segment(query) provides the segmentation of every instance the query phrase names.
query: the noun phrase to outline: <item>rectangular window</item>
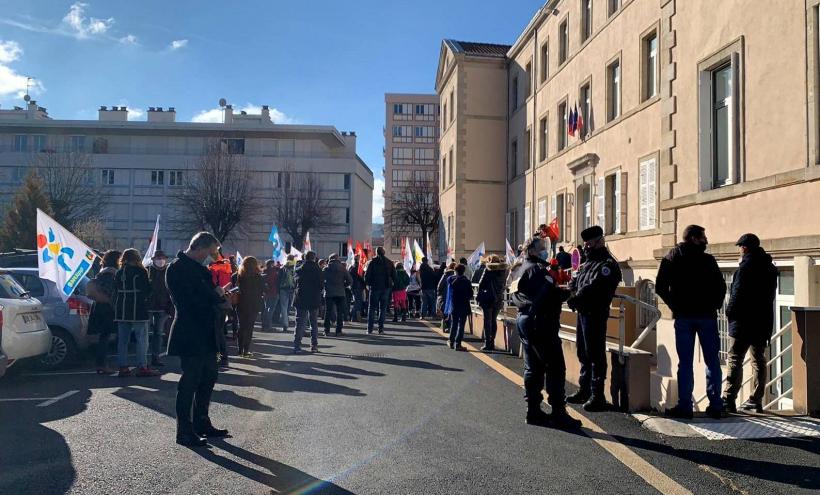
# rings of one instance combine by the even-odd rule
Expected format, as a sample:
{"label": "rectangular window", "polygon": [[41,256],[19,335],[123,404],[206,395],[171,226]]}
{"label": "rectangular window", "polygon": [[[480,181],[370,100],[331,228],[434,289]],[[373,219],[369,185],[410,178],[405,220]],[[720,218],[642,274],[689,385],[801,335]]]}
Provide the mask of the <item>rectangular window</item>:
{"label": "rectangular window", "polygon": [[418,143],[430,144],[435,142],[438,136],[438,128],[431,126],[416,126],[414,129],[415,142]]}
{"label": "rectangular window", "polygon": [[32,147],[32,151],[37,152],[43,152],[48,150],[47,145],[47,135],[33,135],[32,138],[33,138]]}
{"label": "rectangular window", "polygon": [[70,136],[70,146],[69,151],[74,152],[85,152],[85,136],[78,135],[76,136]]}
{"label": "rectangular window", "polygon": [[404,143],[412,143],[413,139],[412,135],[413,127],[408,125],[409,126],[393,126],[392,129],[393,142]]}
{"label": "rectangular window", "polygon": [[233,155],[245,154],[245,139],[223,139],[222,142],[225,150],[228,154]]}
{"label": "rectangular window", "polygon": [[698,137],[700,190],[704,191],[742,182],[743,140],[742,93],[743,78],[739,76],[742,70],[741,41],[736,41],[733,45],[725,48],[699,65],[699,113]]}
{"label": "rectangular window", "polygon": [[413,157],[413,148],[392,148],[392,160],[394,165],[411,165]]}
{"label": "rectangular window", "polygon": [[567,144],[567,102],[563,102],[558,106],[557,117],[557,142],[559,151],[563,150]]}
{"label": "rectangular window", "polygon": [[344,174],[344,190],[350,190],[351,188],[351,175],[349,174]]}
{"label": "rectangular window", "polygon": [[655,158],[651,158],[640,161],[639,168],[639,230],[648,230],[655,229],[657,225],[656,215],[657,209],[657,163]]}
{"label": "rectangular window", "polygon": [[616,60],[607,67],[607,122],[612,121],[619,117],[621,113],[621,73],[620,60]]}
{"label": "rectangular window", "polygon": [[413,117],[413,105],[409,103],[395,103],[393,107],[394,120],[411,120]]}
{"label": "rectangular window", "polygon": [[451,124],[454,120],[454,109],[455,105],[454,96],[454,90],[451,90],[449,100],[450,105],[449,116],[449,121]]}
{"label": "rectangular window", "polygon": [[446,155],[442,158],[441,173],[440,171],[441,181],[441,188],[444,189],[448,183],[446,174],[447,170],[447,160]]}
{"label": "rectangular window", "polygon": [[560,230],[559,240],[567,240],[566,232],[567,228],[565,221],[566,221],[565,214],[565,195],[562,193],[554,196],[555,202],[555,207],[551,218],[557,218],[559,223],[559,232]]}
{"label": "rectangular window", "polygon": [[183,171],[179,170],[173,170],[169,172],[169,183],[168,181],[169,186],[181,186],[183,183]]}
{"label": "rectangular window", "polygon": [[394,236],[391,241],[392,248],[395,249],[401,249],[401,245],[402,241],[401,237],[395,236]]}
{"label": "rectangular window", "polygon": [[511,103],[511,108],[514,112],[518,108],[519,98],[519,81],[517,76],[515,76],[512,81],[511,88],[511,96],[512,100]]}
{"label": "rectangular window", "polygon": [[589,39],[592,34],[592,0],[581,0],[581,41],[582,43]]}
{"label": "rectangular window", "polygon": [[581,87],[579,96],[580,104],[579,114],[582,120],[583,126],[580,132],[584,134],[578,136],[582,138],[590,134],[590,120],[589,118],[591,106],[591,91],[590,82]]}
{"label": "rectangular window", "polygon": [[616,216],[617,218],[616,204],[618,195],[617,186],[617,174],[613,174],[605,177],[605,207],[604,212],[605,216],[606,234],[612,234],[617,232],[616,225]]}
{"label": "rectangular window", "polygon": [[644,69],[642,81],[643,91],[643,101],[647,100],[657,95],[658,89],[658,81],[657,79],[659,71],[658,56],[658,41],[657,32],[653,32],[645,37],[642,42],[643,60]]}
{"label": "rectangular window", "polygon": [[114,185],[114,169],[102,169],[101,172],[101,181],[103,185]]}
{"label": "rectangular window", "polygon": [[525,170],[530,169],[531,165],[531,155],[532,143],[531,130],[528,129],[525,133],[525,139],[526,147],[524,151],[524,164]]}
{"label": "rectangular window", "polygon": [[525,67],[526,79],[526,93],[527,97],[531,96],[532,92],[532,62],[528,62]]}
{"label": "rectangular window", "polygon": [[608,6],[608,17],[609,17],[615,14],[620,8],[621,4],[621,0],[607,0]]}
{"label": "rectangular window", "polygon": [[523,218],[524,223],[523,227],[524,233],[524,238],[527,239],[532,232],[531,223],[531,208],[529,203],[524,206],[524,220]]}
{"label": "rectangular window", "polygon": [[539,225],[544,225],[548,223],[547,214],[547,202],[546,198],[543,198],[538,201],[538,216],[537,220]]}
{"label": "rectangular window", "polygon": [[510,152],[511,154],[510,163],[510,167],[511,177],[515,177],[518,173],[518,142],[514,139],[511,144],[511,148]]}
{"label": "rectangular window", "polygon": [[345,209],[345,223],[348,224],[350,223],[350,208],[348,207],[346,208]]}
{"label": "rectangular window", "polygon": [[559,26],[559,66],[566,62],[568,55],[569,34],[568,27],[568,21],[566,18]]}
{"label": "rectangular window", "polygon": [[151,173],[151,185],[164,185],[164,171],[160,170],[152,170]]}
{"label": "rectangular window", "polygon": [[545,118],[540,119],[539,126],[539,161],[543,161],[547,159],[548,153],[548,121],[547,117],[543,117]]}
{"label": "rectangular window", "polygon": [[443,107],[445,119],[441,121],[441,126],[443,130],[447,128],[447,124],[446,119],[448,109],[447,104],[448,103],[444,103]]}
{"label": "rectangular window", "polygon": [[29,151],[28,146],[28,135],[15,135],[14,139],[13,150],[16,152],[24,152]]}
{"label": "rectangular window", "polygon": [[547,41],[541,46],[540,69],[540,79],[542,83],[548,79],[549,75],[549,45]]}
{"label": "rectangular window", "polygon": [[92,146],[92,152],[95,154],[108,154],[108,142],[107,138],[98,137],[94,139]]}
{"label": "rectangular window", "polygon": [[732,183],[730,173],[732,158],[732,117],[731,113],[732,99],[732,65],[726,65],[712,72],[712,119],[713,141],[713,186],[718,187]]}
{"label": "rectangular window", "polygon": [[435,150],[430,148],[414,148],[414,160],[416,165],[434,165],[436,162],[435,154]]}
{"label": "rectangular window", "polygon": [[450,183],[454,183],[454,172],[453,174],[454,166],[454,152],[452,148],[449,151],[449,169]]}
{"label": "rectangular window", "polygon": [[434,104],[416,104],[415,107],[415,114],[416,120],[423,120],[432,121],[436,120],[438,112],[438,106]]}

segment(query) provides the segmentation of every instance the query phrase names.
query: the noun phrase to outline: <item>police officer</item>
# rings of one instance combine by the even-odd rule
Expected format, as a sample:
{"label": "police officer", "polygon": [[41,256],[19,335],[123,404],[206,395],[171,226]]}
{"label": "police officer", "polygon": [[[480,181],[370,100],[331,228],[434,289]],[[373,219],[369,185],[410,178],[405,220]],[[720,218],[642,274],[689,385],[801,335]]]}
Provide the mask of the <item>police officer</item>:
{"label": "police officer", "polygon": [[607,372],[606,329],[609,310],[616,288],[622,280],[622,275],[618,264],[606,247],[602,227],[592,226],[582,231],[581,236],[584,242],[583,249],[586,260],[581,266],[577,275],[569,285],[573,293],[567,302],[568,306],[578,313],[577,320],[577,354],[581,367],[578,392],[568,397],[567,402],[581,404],[586,411],[595,412],[605,410],[607,405],[604,394],[604,386]]}
{"label": "police officer", "polygon": [[[562,303],[570,296],[569,291],[558,288],[548,271],[546,246],[540,236],[536,235],[525,245],[526,257],[523,263],[515,268],[510,289],[514,303],[518,309],[517,327],[524,351],[524,371],[525,399],[527,403],[526,423],[545,426],[550,425],[560,428],[580,428],[581,422],[569,416],[566,410],[565,381],[566,369],[559,332]],[[540,407],[545,381],[552,413],[548,415]]]}

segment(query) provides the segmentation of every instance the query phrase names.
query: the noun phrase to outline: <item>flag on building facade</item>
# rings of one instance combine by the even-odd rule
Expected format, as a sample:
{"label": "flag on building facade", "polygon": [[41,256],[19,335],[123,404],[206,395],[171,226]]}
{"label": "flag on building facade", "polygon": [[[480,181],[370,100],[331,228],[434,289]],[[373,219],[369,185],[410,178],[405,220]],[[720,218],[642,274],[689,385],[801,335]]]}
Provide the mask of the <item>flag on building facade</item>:
{"label": "flag on building facade", "polygon": [[578,137],[582,139],[585,137],[584,132],[584,118],[583,113],[577,113],[576,111],[576,128],[578,135]]}
{"label": "flag on building facade", "polygon": [[505,239],[506,245],[506,254],[505,252],[506,263],[511,266],[514,264],[516,258],[516,254],[512,247],[511,246],[508,239]]}
{"label": "flag on building facade", "polygon": [[303,247],[304,252],[311,251],[313,251],[312,248],[311,244],[309,230],[306,234]]}
{"label": "flag on building facade", "polygon": [[67,300],[91,268],[96,257],[94,251],[53,219],[38,209],[37,214],[37,253],[39,277],[54,282],[62,299]]}
{"label": "flag on building facade", "polygon": [[406,237],[402,247],[402,260],[405,270],[409,273],[414,265],[414,259],[411,245],[408,237]]}
{"label": "flag on building facade", "polygon": [[150,265],[157,249],[158,239],[158,235],[160,219],[160,215],[157,215],[157,218],[154,230],[147,249],[143,258],[142,262],[145,267]]}
{"label": "flag on building facade", "polygon": [[576,128],[575,129],[576,122],[576,118],[572,108],[568,109],[567,122],[567,132],[569,136],[574,136]]}
{"label": "flag on building facade", "polygon": [[480,245],[473,252],[468,258],[467,261],[468,266],[474,273],[480,265],[481,258],[485,256],[485,243],[482,241]]}

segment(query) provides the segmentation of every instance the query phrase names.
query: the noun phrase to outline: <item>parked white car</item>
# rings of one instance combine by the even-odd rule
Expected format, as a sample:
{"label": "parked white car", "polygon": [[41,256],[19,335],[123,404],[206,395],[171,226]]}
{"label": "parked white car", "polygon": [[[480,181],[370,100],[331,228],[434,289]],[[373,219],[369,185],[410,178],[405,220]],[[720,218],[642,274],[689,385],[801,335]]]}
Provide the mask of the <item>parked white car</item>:
{"label": "parked white car", "polygon": [[8,272],[0,270],[0,348],[7,357],[9,366],[17,360],[45,355],[49,352],[52,342],[52,336],[43,314],[42,305],[37,299],[31,297],[25,290]]}

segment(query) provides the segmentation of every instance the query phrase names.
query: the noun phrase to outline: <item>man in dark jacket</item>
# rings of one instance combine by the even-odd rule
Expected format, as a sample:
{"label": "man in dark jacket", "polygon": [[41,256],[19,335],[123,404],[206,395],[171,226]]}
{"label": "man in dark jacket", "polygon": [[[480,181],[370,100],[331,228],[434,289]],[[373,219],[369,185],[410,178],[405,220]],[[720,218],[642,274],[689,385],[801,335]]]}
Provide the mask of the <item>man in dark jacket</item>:
{"label": "man in dark jacket", "polygon": [[483,312],[483,335],[485,343],[481,350],[491,352],[495,350],[494,346],[497,329],[497,319],[499,312],[504,308],[507,272],[509,267],[506,263],[502,262],[500,256],[492,255],[487,262],[478,283],[478,302]]}
{"label": "man in dark jacket", "polygon": [[559,268],[565,270],[569,270],[572,266],[571,260],[572,256],[564,250],[564,246],[559,246],[557,255],[556,253],[556,258],[558,261]]}
{"label": "man in dark jacket", "polygon": [[282,330],[283,333],[288,332],[289,320],[289,314],[291,306],[293,305],[294,293],[296,285],[295,280],[295,271],[296,261],[294,255],[288,255],[285,265],[280,269],[278,282],[279,294],[279,308]]}
{"label": "man in dark jacket", "polygon": [[[568,416],[565,404],[565,362],[559,333],[562,304],[570,295],[569,291],[559,288],[549,275],[546,261],[548,254],[545,244],[538,234],[527,243],[525,261],[514,269],[510,290],[513,304],[518,308],[517,327],[524,353],[524,374],[525,398],[527,405],[526,423],[538,425],[552,424],[560,428],[580,428],[581,422]],[[541,410],[542,393],[545,383],[552,412],[549,416]]]}
{"label": "man in dark jacket", "polygon": [[440,278],[435,271],[429,264],[428,258],[424,257],[419,268],[421,292],[422,298],[422,317],[431,319],[435,317],[436,313],[436,289]]}
{"label": "man in dark jacket", "polygon": [[576,326],[577,342],[577,355],[581,365],[579,381],[579,391],[566,399],[571,403],[582,404],[586,411],[593,412],[604,411],[607,407],[604,392],[607,368],[606,329],[611,303],[617,287],[623,278],[618,264],[606,247],[602,227],[594,226],[581,231],[581,236],[584,242],[584,250],[587,260],[581,267],[576,278],[571,281],[570,286],[573,294],[567,302],[568,306],[578,313]]}
{"label": "man in dark jacket", "polygon": [[159,367],[164,366],[159,357],[163,343],[166,323],[170,317],[172,306],[169,293],[165,281],[165,275],[167,268],[167,255],[159,249],[153,256],[151,265],[147,268],[149,282],[151,286],[151,292],[149,300],[149,324],[151,341],[150,342],[151,366]]}
{"label": "man in dark jacket", "polygon": [[667,416],[687,419],[693,416],[693,400],[692,396],[694,385],[693,367],[695,335],[698,337],[706,366],[707,395],[710,403],[706,410],[707,414],[714,419],[720,419],[723,408],[721,396],[722,373],[719,357],[720,343],[717,324],[717,312],[722,307],[726,291],[726,283],[714,257],[706,252],[708,242],[703,226],[689,225],[684,229],[683,240],[662,259],[656,279],[656,293],[673,312],[676,346],[679,361],[677,374],[678,386],[678,405],[666,410]]}
{"label": "man in dark jacket", "polygon": [[458,264],[455,270],[455,276],[451,277],[448,282],[450,286],[451,308],[451,329],[449,339],[449,347],[458,351],[466,351],[466,348],[462,346],[465,325],[468,317],[471,311],[471,307],[470,303],[473,296],[472,285],[469,278],[465,277],[466,267],[464,264]]}
{"label": "man in dark jacket", "polygon": [[263,272],[263,276],[265,284],[264,299],[264,306],[262,318],[262,331],[272,331],[273,323],[276,311],[279,307],[279,278],[280,270],[275,261],[270,259],[266,261],[265,268]]}
{"label": "man in dark jacket", "polygon": [[295,270],[296,290],[294,300],[294,306],[297,312],[296,317],[296,329],[294,343],[294,354],[301,353],[301,341],[308,323],[311,327],[311,352],[318,352],[318,311],[321,304],[322,294],[322,272],[316,260],[316,254],[309,250],[304,256],[304,262]]}
{"label": "man in dark jacket", "polygon": [[351,286],[351,290],[353,298],[352,318],[350,319],[354,322],[358,322],[361,317],[363,317],[366,308],[365,293],[365,287],[366,289],[364,278],[359,274],[360,258],[357,254],[354,259],[354,263],[348,271],[352,281]]}
{"label": "man in dark jacket", "polygon": [[227,437],[228,431],[212,427],[208,412],[211,396],[218,375],[217,362],[218,339],[215,324],[217,307],[224,302],[224,289],[215,286],[207,266],[218,257],[219,242],[211,233],[201,232],[193,237],[187,250],[178,252],[176,260],[166,269],[166,282],[175,310],[169,341],[168,354],[180,357],[182,371],[176,401],[177,427],[177,443],[187,446],[205,446],[207,437]]}
{"label": "man in dark jacket", "polygon": [[372,334],[374,326],[376,322],[376,314],[378,311],[378,334],[384,334],[384,324],[395,277],[395,270],[393,262],[387,258],[383,247],[379,246],[377,249],[377,256],[368,263],[365,274],[365,282],[369,288],[370,294],[368,314],[367,334]]}
{"label": "man in dark jacket", "polygon": [[335,334],[338,336],[342,334],[346,300],[345,287],[352,285],[352,278],[336,254],[329,255],[329,262],[323,271],[325,292],[326,310],[324,321],[324,331],[326,336],[330,334],[331,320],[335,318],[336,324]]}
{"label": "man in dark jacket", "polygon": [[723,400],[726,408],[729,412],[736,412],[736,400],[743,381],[743,362],[747,352],[751,349],[754,374],[753,383],[753,391],[749,399],[741,405],[741,410],[763,412],[762,401],[767,380],[767,362],[765,354],[774,326],[774,301],[776,294],[778,271],[772,262],[772,257],[761,248],[759,238],[754,234],[748,233],[740,237],[736,244],[740,248],[742,259],[732,281],[726,313],[729,322],[728,383]]}

